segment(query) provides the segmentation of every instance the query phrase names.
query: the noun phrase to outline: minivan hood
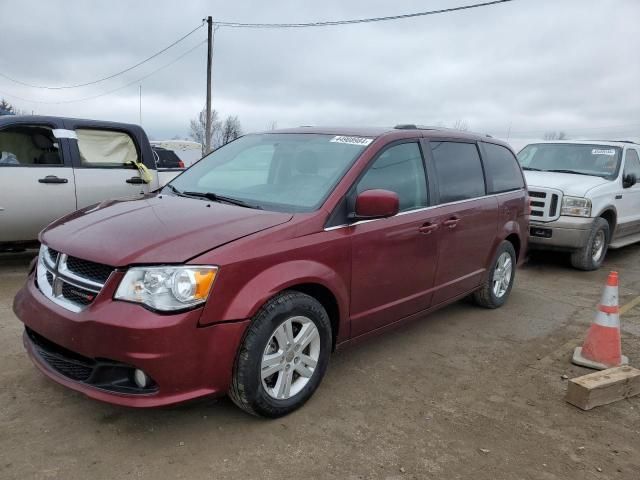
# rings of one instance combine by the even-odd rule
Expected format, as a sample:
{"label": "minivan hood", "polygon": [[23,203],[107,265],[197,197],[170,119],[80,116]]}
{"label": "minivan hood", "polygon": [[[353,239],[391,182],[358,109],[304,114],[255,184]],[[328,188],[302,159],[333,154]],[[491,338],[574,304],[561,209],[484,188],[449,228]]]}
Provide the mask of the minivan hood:
{"label": "minivan hood", "polygon": [[286,213],[270,212],[214,202],[169,195],[151,195],[135,200],[111,200],[80,210],[58,220],[47,227],[41,234],[41,242],[68,255],[117,267],[133,264],[180,263],[212,249],[235,240],[289,221],[293,215]]}
{"label": "minivan hood", "polygon": [[562,191],[564,195],[583,197],[591,188],[611,182],[601,177],[565,173],[537,171],[525,171],[524,172],[528,187],[544,187],[557,189]]}

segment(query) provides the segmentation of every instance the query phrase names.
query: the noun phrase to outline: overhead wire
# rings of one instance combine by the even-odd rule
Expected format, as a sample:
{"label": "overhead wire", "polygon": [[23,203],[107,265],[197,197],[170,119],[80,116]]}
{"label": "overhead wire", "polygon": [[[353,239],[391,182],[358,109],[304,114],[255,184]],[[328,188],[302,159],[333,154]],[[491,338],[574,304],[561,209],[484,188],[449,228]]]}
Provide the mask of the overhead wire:
{"label": "overhead wire", "polygon": [[54,86],[37,85],[22,81],[0,72],[0,76],[19,85],[38,89],[57,90],[70,89],[84,87],[97,84],[114,78],[129,72],[146,63],[164,53],[179,43],[183,41],[203,27],[205,22],[203,21],[200,25],[176,40],[169,45],[141,61],[125,69],[102,78],[97,79],[89,82],[76,84],[72,85]]}
{"label": "overhead wire", "polygon": [[96,95],[74,99],[58,101],[35,100],[7,93],[0,91],[0,94],[15,98],[27,102],[39,104],[66,104],[79,102],[99,98],[121,90],[138,83],[148,78],[162,70],[174,64],[207,42],[207,40],[205,39],[170,62],[165,64],[160,67],[141,77],[124,85]]}
{"label": "overhead wire", "polygon": [[400,20],[425,16],[448,13],[506,3],[514,1],[515,0],[495,0],[485,2],[442,9],[404,14],[386,16],[344,20],[301,23],[250,23],[223,21],[214,21],[214,24],[221,27],[236,28],[271,28],[275,29],[284,28],[297,28],[322,27],[367,23]]}

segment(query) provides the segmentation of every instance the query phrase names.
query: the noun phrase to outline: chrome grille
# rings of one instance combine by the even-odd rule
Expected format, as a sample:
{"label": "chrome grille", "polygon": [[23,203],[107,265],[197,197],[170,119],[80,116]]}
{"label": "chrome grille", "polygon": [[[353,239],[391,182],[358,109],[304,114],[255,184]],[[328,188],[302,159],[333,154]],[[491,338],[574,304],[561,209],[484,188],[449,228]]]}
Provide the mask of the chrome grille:
{"label": "chrome grille", "polygon": [[531,221],[549,222],[557,219],[560,215],[560,208],[562,196],[562,192],[559,190],[536,187],[531,187],[528,192],[530,197],[531,217]]}
{"label": "chrome grille", "polygon": [[113,269],[108,266],[72,257],[54,250],[43,245],[40,250],[37,269],[37,279],[38,287],[42,293],[55,303],[71,311],[78,312],[90,305],[101,290]]}

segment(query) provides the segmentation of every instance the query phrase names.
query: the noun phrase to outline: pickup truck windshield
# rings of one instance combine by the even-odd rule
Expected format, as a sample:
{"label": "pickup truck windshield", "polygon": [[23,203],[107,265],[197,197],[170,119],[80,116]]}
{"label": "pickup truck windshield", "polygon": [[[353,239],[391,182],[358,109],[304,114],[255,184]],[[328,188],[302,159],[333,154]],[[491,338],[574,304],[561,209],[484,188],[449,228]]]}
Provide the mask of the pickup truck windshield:
{"label": "pickup truck windshield", "polygon": [[518,159],[524,170],[545,171],[564,173],[571,173],[603,177],[607,179],[613,179],[617,176],[620,162],[620,148],[606,145],[590,144],[530,144],[519,152]]}
{"label": "pickup truck windshield", "polygon": [[[170,183],[177,191],[196,193],[204,198],[208,195],[213,199],[217,195],[239,200],[257,207],[269,210],[296,212],[312,211],[320,206],[354,161],[372,140],[367,138],[314,134],[283,134],[276,133],[247,135],[220,148],[205,157]],[[176,190],[167,187],[163,192],[169,193]]]}

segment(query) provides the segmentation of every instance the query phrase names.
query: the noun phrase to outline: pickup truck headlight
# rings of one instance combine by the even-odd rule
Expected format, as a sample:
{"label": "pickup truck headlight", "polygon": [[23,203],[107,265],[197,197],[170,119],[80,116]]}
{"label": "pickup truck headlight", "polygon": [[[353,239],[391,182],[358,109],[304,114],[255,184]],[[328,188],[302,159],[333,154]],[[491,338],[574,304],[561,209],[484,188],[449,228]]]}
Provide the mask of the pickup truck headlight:
{"label": "pickup truck headlight", "polygon": [[143,304],[160,311],[171,311],[187,309],[204,303],[207,299],[219,268],[212,266],[151,266],[149,267],[136,267],[129,269],[120,283],[114,296],[115,300],[123,300]]}
{"label": "pickup truck headlight", "polygon": [[561,215],[587,217],[591,217],[591,200],[586,198],[566,196],[564,196],[562,202],[561,211]]}

